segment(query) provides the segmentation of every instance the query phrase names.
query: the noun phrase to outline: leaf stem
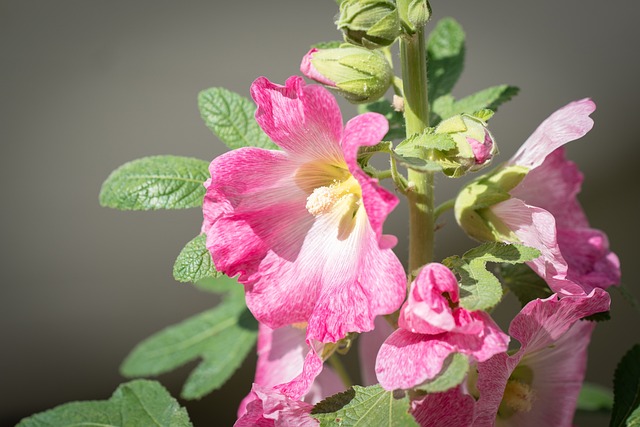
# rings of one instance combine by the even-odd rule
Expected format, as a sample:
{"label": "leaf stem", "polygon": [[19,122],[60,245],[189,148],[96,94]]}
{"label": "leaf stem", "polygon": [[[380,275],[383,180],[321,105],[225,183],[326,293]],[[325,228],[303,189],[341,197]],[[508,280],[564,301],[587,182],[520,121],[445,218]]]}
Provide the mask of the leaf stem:
{"label": "leaf stem", "polygon": [[442,214],[448,210],[449,210],[454,208],[456,199],[454,198],[444,202],[435,208],[434,215],[434,219],[437,220],[440,216]]}
{"label": "leaf stem", "polygon": [[333,353],[329,358],[328,361],[331,366],[335,372],[340,378],[346,388],[350,388],[353,384],[353,383],[344,365],[337,354]]}

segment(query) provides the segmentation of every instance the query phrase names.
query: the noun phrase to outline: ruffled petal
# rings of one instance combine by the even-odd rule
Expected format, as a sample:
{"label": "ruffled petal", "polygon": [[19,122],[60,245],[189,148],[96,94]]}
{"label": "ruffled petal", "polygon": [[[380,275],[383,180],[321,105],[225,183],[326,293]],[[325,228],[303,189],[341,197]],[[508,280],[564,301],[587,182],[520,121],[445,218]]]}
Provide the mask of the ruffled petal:
{"label": "ruffled petal", "polygon": [[568,266],[558,246],[555,219],[550,213],[543,209],[528,205],[515,197],[495,205],[489,209],[512,231],[522,244],[539,249],[541,256],[527,264],[540,276],[545,280],[553,291],[567,295],[585,295],[585,290],[581,286],[567,279]]}
{"label": "ruffled petal", "polygon": [[376,328],[361,335],[358,339],[359,344],[358,351],[363,385],[368,386],[373,385],[378,383],[375,371],[376,358],[380,348],[384,341],[395,331],[383,316],[378,316],[374,322]]}
{"label": "ruffled petal", "polygon": [[412,406],[411,413],[421,427],[468,427],[472,425],[473,417],[474,399],[470,395],[463,393],[461,387],[456,388],[440,393],[429,394],[424,399],[412,402]]}
{"label": "ruffled petal", "polygon": [[342,153],[339,145],[342,134],[342,117],[336,100],[328,91],[320,86],[314,85],[306,86],[302,77],[293,76],[286,81],[285,86],[274,84],[264,77],[256,78],[251,87],[251,94],[258,107],[256,114],[256,120],[267,135],[277,144],[286,151],[308,159],[324,159],[338,164],[342,163]]}
{"label": "ruffled petal", "polygon": [[593,126],[593,120],[588,116],[597,108],[590,99],[586,98],[579,101],[575,101],[556,111],[541,124],[507,163],[507,165],[518,165],[533,169],[541,165],[548,155],[561,146],[569,142],[580,138],[590,131]]}
{"label": "ruffled petal", "polygon": [[234,427],[317,427],[320,423],[309,415],[313,406],[307,403],[292,399],[273,389],[264,387],[254,384],[252,390],[253,399],[247,406],[247,412],[235,422]]}
{"label": "ruffled petal", "polygon": [[574,163],[566,159],[563,148],[559,148],[546,157],[542,164],[528,173],[522,182],[510,192],[511,196],[519,199],[532,206],[537,206],[550,212],[555,218],[558,228],[588,227],[587,219],[577,199],[577,194],[580,192],[583,176]]}
{"label": "ruffled petal", "polygon": [[382,115],[375,113],[367,113],[355,117],[346,124],[342,141],[342,148],[347,166],[360,185],[362,194],[362,201],[372,228],[375,232],[377,237],[381,238],[383,223],[388,215],[398,203],[398,198],[393,194],[378,184],[378,180],[367,175],[359,166],[357,160],[358,148],[362,146],[372,146],[380,142],[388,130],[388,122]]}
{"label": "ruffled petal", "polygon": [[305,356],[301,373],[286,383],[277,386],[274,388],[292,399],[300,399],[308,393],[312,386],[315,380],[320,374],[323,368],[323,361],[320,355],[323,347],[322,343],[307,341],[309,350]]}

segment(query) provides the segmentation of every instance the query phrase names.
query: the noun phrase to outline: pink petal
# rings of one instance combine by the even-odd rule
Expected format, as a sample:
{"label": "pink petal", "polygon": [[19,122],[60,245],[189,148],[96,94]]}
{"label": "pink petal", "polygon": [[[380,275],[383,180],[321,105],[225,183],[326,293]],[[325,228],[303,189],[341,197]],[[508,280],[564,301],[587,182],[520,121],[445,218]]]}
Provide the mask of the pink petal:
{"label": "pink petal", "polygon": [[543,163],[538,167],[530,171],[519,185],[510,192],[511,196],[519,199],[530,205],[544,209],[554,215],[558,228],[588,227],[588,223],[583,211],[577,199],[577,195],[580,191],[583,177],[574,162],[568,161],[565,157],[563,148],[559,148],[547,156]]}
{"label": "pink petal", "polygon": [[582,287],[566,278],[568,267],[566,262],[561,253],[557,240],[555,219],[550,213],[543,209],[528,205],[515,197],[491,207],[491,211],[512,231],[522,244],[535,248],[541,252],[541,256],[527,264],[546,281],[553,291],[568,295],[584,295],[585,291]]}
{"label": "pink petal", "polygon": [[258,107],[256,114],[256,120],[267,135],[277,144],[287,152],[295,153],[300,156],[312,159],[322,158],[340,163],[342,156],[339,144],[342,133],[342,117],[336,100],[328,91],[320,86],[306,86],[302,77],[293,76],[286,81],[285,86],[274,84],[264,77],[256,78],[251,87],[251,94]]}
{"label": "pink petal", "polygon": [[381,346],[388,337],[392,334],[394,330],[384,317],[380,316],[374,320],[375,328],[371,331],[361,334],[358,340],[359,344],[358,349],[363,386],[368,386],[373,385],[378,383],[375,371],[376,358]]}
{"label": "pink petal", "polygon": [[473,417],[474,399],[470,395],[463,393],[460,386],[445,392],[430,394],[420,401],[413,401],[411,413],[421,427],[468,427],[472,425]]}
{"label": "pink petal", "polygon": [[345,127],[342,143],[342,149],[344,153],[344,158],[350,171],[360,185],[362,193],[362,199],[370,224],[379,239],[381,236],[383,223],[388,215],[398,203],[397,197],[379,185],[377,179],[368,176],[359,166],[357,160],[358,148],[362,146],[373,146],[380,142],[388,130],[388,122],[382,115],[375,113],[365,113],[350,120]]}
{"label": "pink petal", "polygon": [[292,399],[275,390],[254,384],[252,391],[254,398],[247,406],[247,413],[238,419],[233,427],[250,427],[254,426],[265,427],[317,427],[320,423],[309,415],[313,405]]}
{"label": "pink petal", "polygon": [[594,103],[590,99],[586,98],[579,101],[575,101],[556,111],[540,125],[507,163],[507,165],[518,165],[533,169],[541,165],[547,156],[555,150],[568,142],[581,138],[593,127],[593,121],[589,116],[596,108]]}
{"label": "pink petal", "polygon": [[302,372],[297,376],[288,382],[275,387],[275,389],[281,392],[292,399],[300,399],[308,393],[311,388],[314,381],[322,371],[323,367],[323,361],[320,355],[322,348],[322,343],[313,343],[307,340],[310,349],[304,358]]}
{"label": "pink petal", "polygon": [[336,86],[335,82],[331,81],[316,70],[312,63],[313,54],[319,50],[313,47],[303,58],[300,66],[300,70],[305,76],[318,82],[326,85],[335,87]]}

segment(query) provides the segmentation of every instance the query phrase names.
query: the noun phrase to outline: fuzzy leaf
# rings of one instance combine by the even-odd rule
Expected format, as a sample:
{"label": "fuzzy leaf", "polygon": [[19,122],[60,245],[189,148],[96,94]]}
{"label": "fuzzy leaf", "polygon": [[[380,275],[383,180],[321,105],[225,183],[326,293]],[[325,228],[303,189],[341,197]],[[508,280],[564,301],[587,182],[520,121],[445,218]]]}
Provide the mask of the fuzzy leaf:
{"label": "fuzzy leaf", "polygon": [[486,310],[496,305],[502,297],[502,287],[495,275],[486,269],[486,262],[515,264],[526,262],[541,256],[538,250],[523,245],[517,244],[486,243],[468,251],[462,257],[454,256],[446,259],[442,262],[453,270],[459,276],[460,292],[460,305],[469,310]]}
{"label": "fuzzy leaf", "polygon": [[209,277],[218,277],[222,274],[217,272],[213,263],[210,253],[206,247],[206,234],[201,234],[190,241],[182,250],[174,263],[173,272],[174,279],[180,282],[188,282],[195,283],[202,279]]}
{"label": "fuzzy leaf", "polygon": [[174,156],[152,156],[139,159],[126,163],[113,171],[103,184],[100,193],[99,198],[101,206],[124,210],[138,210],[181,209],[201,206],[205,191],[203,184],[210,176],[207,162],[193,158]]}
{"label": "fuzzy leaf", "polygon": [[318,403],[311,411],[311,415],[320,421],[320,427],[339,426],[343,427],[366,426],[407,427],[419,427],[412,416],[408,413],[409,407],[409,399],[403,392],[399,391],[394,392],[386,391],[379,385],[367,387],[354,386],[348,390],[330,397]]}
{"label": "fuzzy leaf", "polygon": [[178,324],[169,327],[153,335],[137,345],[121,365],[121,373],[126,377],[151,376],[167,372],[198,358],[203,359],[184,385],[181,395],[185,398],[199,398],[218,388],[232,375],[242,362],[254,344],[257,336],[257,323],[245,307],[244,299],[233,294],[216,307],[194,316]]}
{"label": "fuzzy leaf", "polygon": [[109,400],[97,401],[75,402],[64,404],[22,420],[16,427],[61,427],[84,426],[120,427],[136,426],[181,427],[192,426],[187,413],[167,391],[162,385],[155,381],[143,380],[137,380],[120,385]]}
{"label": "fuzzy leaf", "polygon": [[426,158],[429,150],[442,151],[448,151],[456,148],[456,144],[449,133],[433,133],[433,129],[428,129],[427,131],[421,134],[416,134],[398,144],[395,150],[400,156],[407,157]]}
{"label": "fuzzy leaf", "polygon": [[427,76],[429,97],[434,100],[441,96],[449,94],[458,80],[464,68],[465,52],[465,35],[463,30],[459,23],[452,18],[443,18],[437,24],[430,34],[427,43]]}
{"label": "fuzzy leaf", "polygon": [[262,130],[254,119],[256,108],[254,103],[238,94],[223,88],[214,87],[200,92],[198,96],[198,105],[201,116],[208,128],[225,144],[232,149],[250,146],[271,149],[279,149]]}
{"label": "fuzzy leaf", "polygon": [[455,353],[449,357],[448,357],[441,373],[434,379],[417,387],[417,389],[430,393],[436,393],[446,391],[461,384],[465,379],[470,366],[468,358],[464,355],[459,353]]}
{"label": "fuzzy leaf", "polygon": [[590,411],[611,411],[613,404],[613,394],[611,390],[607,388],[598,385],[585,382],[583,384],[578,397],[577,406],[577,410]]}
{"label": "fuzzy leaf", "polygon": [[499,106],[513,98],[519,92],[519,88],[507,85],[499,85],[487,88],[476,93],[456,101],[452,96],[448,95],[442,97],[436,100],[433,105],[433,113],[443,119],[445,119],[460,114],[473,114],[479,111],[487,109],[495,112]]}
{"label": "fuzzy leaf", "polygon": [[375,112],[384,115],[389,123],[389,130],[382,140],[393,140],[405,138],[405,122],[403,114],[401,112],[395,111],[393,107],[389,101],[385,99],[380,99],[371,103],[358,105],[358,113],[361,114],[368,112]]}
{"label": "fuzzy leaf", "polygon": [[504,263],[500,265],[499,272],[505,286],[514,293],[523,307],[529,302],[538,298],[543,299],[548,297],[554,293],[544,280],[537,275],[532,269],[525,264],[518,264],[512,265]]}
{"label": "fuzzy leaf", "polygon": [[614,401],[611,420],[610,427],[627,427],[631,424],[638,422],[638,409],[640,406],[640,344],[636,344],[623,357],[617,367],[614,374]]}

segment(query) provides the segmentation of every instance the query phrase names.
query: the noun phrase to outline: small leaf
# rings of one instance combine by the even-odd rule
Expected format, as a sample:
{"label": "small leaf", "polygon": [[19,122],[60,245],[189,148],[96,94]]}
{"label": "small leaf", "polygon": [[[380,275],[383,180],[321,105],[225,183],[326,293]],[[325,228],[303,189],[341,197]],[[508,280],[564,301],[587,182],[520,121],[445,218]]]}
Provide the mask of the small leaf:
{"label": "small leaf", "polygon": [[97,401],[75,402],[64,404],[22,420],[16,427],[60,427],[83,426],[122,427],[129,426],[188,427],[192,426],[187,413],[167,391],[162,385],[155,381],[137,380],[120,385],[109,400]]}
{"label": "small leaf", "polygon": [[514,293],[523,307],[529,302],[535,299],[543,299],[552,295],[553,291],[549,288],[548,284],[529,267],[524,264],[518,264],[512,265],[504,263],[500,265],[499,272],[505,286]]}
{"label": "small leaf", "polygon": [[638,409],[640,406],[640,344],[635,344],[623,357],[617,367],[614,374],[614,401],[611,420],[610,427],[624,427],[629,425],[629,422],[633,423],[637,423],[638,419]]}
{"label": "small leaf", "polygon": [[271,149],[279,149],[262,130],[254,119],[256,108],[254,103],[238,94],[223,88],[211,88],[198,93],[198,106],[202,117],[207,127],[225,144],[232,149],[250,146]]}
{"label": "small leaf", "polygon": [[326,42],[318,42],[310,46],[313,48],[320,49],[328,49],[339,48],[343,43],[344,45],[344,41],[328,41]]}
{"label": "small leaf", "polygon": [[450,93],[458,80],[464,68],[465,52],[465,35],[463,30],[459,23],[452,18],[443,18],[437,24],[430,34],[427,43],[427,70],[428,92],[431,99],[435,100],[442,96]]}
{"label": "small leaf", "polygon": [[173,272],[174,279],[180,282],[188,282],[195,283],[202,279],[209,277],[218,277],[222,274],[217,272],[213,263],[210,253],[206,247],[206,234],[201,234],[190,241],[182,250],[174,263]]}
{"label": "small leaf", "polygon": [[339,426],[343,427],[364,426],[409,427],[419,427],[414,419],[408,412],[410,403],[408,397],[401,391],[392,392],[386,391],[379,385],[368,387],[354,386],[348,390],[330,397],[318,403],[311,411],[311,415],[320,421],[320,427]]}
{"label": "small leaf", "polygon": [[[128,377],[156,375],[170,371],[197,358],[203,359],[182,388],[182,396],[189,399],[201,397],[218,388],[232,375],[242,362],[255,342],[257,335],[257,323],[245,307],[244,299],[233,293],[215,308],[201,313],[178,324],[169,327],[153,335],[137,345],[124,361],[121,367],[122,374]],[[243,288],[236,283],[237,288]]]}
{"label": "small leaf", "polygon": [[522,263],[540,257],[540,252],[533,248],[518,244],[486,243],[468,251],[462,257],[454,256],[446,259],[442,262],[459,275],[460,293],[460,305],[469,310],[486,310],[496,305],[502,297],[502,287],[495,275],[486,269],[486,262],[501,263]]}
{"label": "small leaf", "polygon": [[492,118],[495,113],[495,112],[489,109],[483,109],[476,111],[471,114],[471,115],[485,122]]}
{"label": "small leaf", "polygon": [[358,105],[358,113],[361,114],[368,112],[375,112],[383,115],[389,121],[389,130],[382,140],[395,140],[405,138],[405,122],[403,114],[401,112],[395,111],[391,103],[385,99],[381,99],[371,103]]}
{"label": "small leaf", "polygon": [[459,353],[455,353],[446,359],[442,372],[434,379],[417,387],[417,389],[430,393],[436,393],[446,391],[461,384],[465,379],[470,366],[468,358],[464,355]]}
{"label": "small leaf", "polygon": [[402,142],[396,147],[395,151],[403,157],[409,157],[426,158],[430,150],[441,151],[448,151],[456,148],[456,144],[449,133],[433,133],[433,129],[429,128],[424,133],[414,135]]}
{"label": "small leaf", "polygon": [[486,109],[496,112],[498,107],[518,94],[519,88],[507,85],[500,85],[487,88],[457,101],[450,95],[443,96],[435,101],[433,105],[433,113],[440,117],[442,120],[462,113],[471,114]]}
{"label": "small leaf", "polygon": [[402,156],[394,152],[390,155],[400,164],[406,168],[422,172],[438,172],[442,171],[443,167],[440,163],[428,160],[415,157],[408,157]]}
{"label": "small leaf", "polygon": [[577,408],[578,410],[589,411],[611,411],[613,404],[613,394],[611,390],[607,388],[598,385],[585,382],[583,384],[578,397]]}
{"label": "small leaf", "polygon": [[102,186],[99,197],[101,206],[124,210],[138,210],[181,209],[201,206],[205,191],[203,184],[210,176],[207,162],[193,158],[174,156],[153,156],[139,159],[126,163],[111,173]]}

